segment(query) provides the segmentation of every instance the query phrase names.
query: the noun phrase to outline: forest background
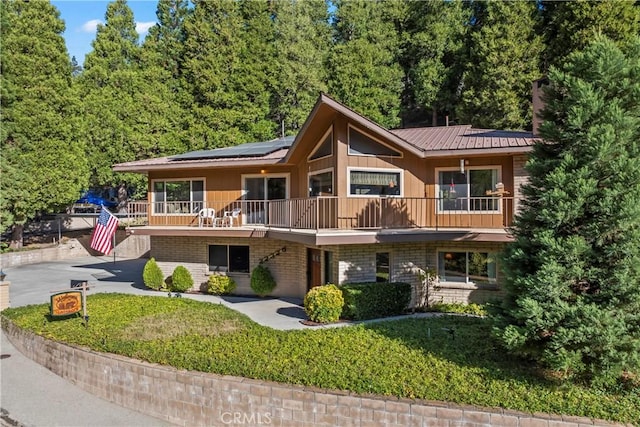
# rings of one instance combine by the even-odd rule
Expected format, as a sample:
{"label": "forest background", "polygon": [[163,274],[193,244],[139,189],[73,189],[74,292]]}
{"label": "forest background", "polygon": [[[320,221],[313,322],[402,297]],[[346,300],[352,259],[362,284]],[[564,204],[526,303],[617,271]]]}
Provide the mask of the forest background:
{"label": "forest background", "polygon": [[321,91],[387,128],[465,124],[481,128],[531,129],[531,83],[565,60],[567,55],[586,46],[599,33],[622,45],[640,33],[640,2],[611,0],[596,2],[511,1],[305,0],[159,0],[157,7],[158,22],[142,41],[137,34],[133,15],[125,0],[116,0],[107,6],[104,25],[99,25],[93,45],[82,66],[69,57],[62,34],[65,27],[58,10],[47,1],[2,0],[0,9],[1,123],[0,130],[0,232],[12,231],[12,246],[20,247],[24,224],[39,214],[60,211],[76,200],[84,189],[127,182],[140,198],[147,192],[144,176],[116,174],[110,168],[116,163],[270,139],[297,133]]}

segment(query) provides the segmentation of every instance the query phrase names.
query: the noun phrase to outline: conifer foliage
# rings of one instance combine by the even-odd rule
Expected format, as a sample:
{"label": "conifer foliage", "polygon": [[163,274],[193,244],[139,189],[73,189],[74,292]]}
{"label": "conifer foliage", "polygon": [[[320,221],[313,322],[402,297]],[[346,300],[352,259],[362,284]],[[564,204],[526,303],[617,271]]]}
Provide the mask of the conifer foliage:
{"label": "conifer foliage", "polygon": [[531,357],[545,366],[600,384],[609,384],[640,367],[640,206],[640,56],[640,38],[623,49],[601,36],[583,51],[571,55],[563,67],[551,69],[541,132],[544,141],[535,146],[528,165],[532,180],[525,188],[524,208],[518,216],[513,232],[516,240],[507,250],[504,259],[506,295],[497,319],[495,334],[505,347],[515,353]]}

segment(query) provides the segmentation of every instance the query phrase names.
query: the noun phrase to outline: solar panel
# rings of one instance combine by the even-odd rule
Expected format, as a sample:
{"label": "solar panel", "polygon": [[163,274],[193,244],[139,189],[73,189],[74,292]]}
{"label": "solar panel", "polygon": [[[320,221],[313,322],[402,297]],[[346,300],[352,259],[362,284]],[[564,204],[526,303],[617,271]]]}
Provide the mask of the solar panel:
{"label": "solar panel", "polygon": [[170,157],[171,161],[223,158],[248,157],[259,157],[264,156],[284,148],[289,148],[293,143],[295,136],[288,136],[284,138],[268,141],[247,143],[236,146],[222,148],[218,148],[210,150],[200,150],[186,153]]}

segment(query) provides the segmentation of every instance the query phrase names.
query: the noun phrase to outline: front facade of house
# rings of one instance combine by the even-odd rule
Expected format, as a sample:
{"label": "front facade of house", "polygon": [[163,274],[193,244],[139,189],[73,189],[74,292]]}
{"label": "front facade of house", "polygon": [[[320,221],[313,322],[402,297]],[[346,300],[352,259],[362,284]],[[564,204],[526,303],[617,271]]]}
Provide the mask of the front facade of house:
{"label": "front facade of house", "polygon": [[432,301],[482,302],[500,296],[500,267],[495,255],[510,238],[506,230],[518,208],[521,184],[527,180],[523,165],[535,139],[531,133],[474,129],[464,126],[387,130],[322,94],[297,137],[115,165],[114,170],[148,174],[149,183],[147,226],[130,228],[128,233],[150,235],[151,253],[168,276],[178,264],[190,269],[198,286],[211,274],[226,274],[236,279],[238,294],[252,294],[249,284],[250,273],[260,262],[268,266],[277,282],[274,296],[303,297],[309,288],[326,283],[398,281],[420,284],[419,272],[435,268],[439,277],[439,287],[431,296]]}

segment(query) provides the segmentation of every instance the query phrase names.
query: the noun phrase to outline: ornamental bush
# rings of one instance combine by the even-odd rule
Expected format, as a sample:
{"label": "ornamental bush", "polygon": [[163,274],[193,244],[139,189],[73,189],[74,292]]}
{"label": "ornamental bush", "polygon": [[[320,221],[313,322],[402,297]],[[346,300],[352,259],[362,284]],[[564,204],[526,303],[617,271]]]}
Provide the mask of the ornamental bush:
{"label": "ornamental bush", "polygon": [[207,292],[211,294],[218,295],[231,294],[236,288],[236,283],[231,277],[224,275],[216,274],[209,276],[207,287]]}
{"label": "ornamental bush", "polygon": [[342,295],[342,291],[336,286],[332,284],[318,286],[313,288],[305,295],[304,302],[304,308],[307,315],[311,321],[321,323],[328,323],[338,321],[344,304],[344,300]]}
{"label": "ornamental bush", "polygon": [[149,288],[156,290],[160,290],[166,287],[162,271],[161,270],[154,258],[150,258],[145,265],[143,271],[143,281],[145,285]]}
{"label": "ornamental bush", "polygon": [[193,287],[194,281],[190,273],[186,267],[179,265],[174,270],[172,276],[171,286],[170,290],[176,292],[185,292]]}
{"label": "ornamental bush", "polygon": [[251,272],[250,285],[252,290],[259,296],[263,297],[271,293],[276,286],[276,283],[270,271],[266,266],[260,264]]}
{"label": "ornamental bush", "polygon": [[384,317],[403,314],[407,309],[411,299],[411,284],[400,282],[382,282],[380,283],[369,283],[347,284],[341,285],[344,302],[342,317],[354,320],[360,320]]}

